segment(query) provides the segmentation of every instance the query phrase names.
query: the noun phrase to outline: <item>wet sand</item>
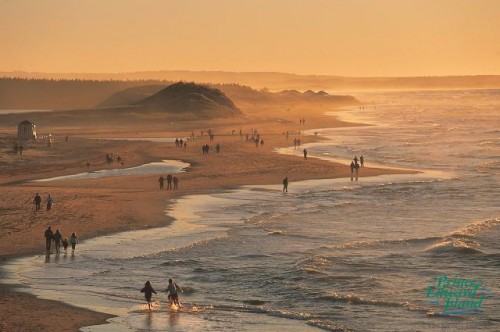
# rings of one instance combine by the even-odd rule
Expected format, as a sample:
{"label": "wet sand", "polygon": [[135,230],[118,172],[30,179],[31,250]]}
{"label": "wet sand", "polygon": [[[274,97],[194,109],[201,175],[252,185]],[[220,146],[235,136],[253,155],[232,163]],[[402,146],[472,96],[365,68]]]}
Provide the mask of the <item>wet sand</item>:
{"label": "wet sand", "polygon": [[[122,231],[168,225],[171,220],[163,213],[173,199],[185,195],[220,191],[251,184],[279,184],[286,175],[289,180],[289,191],[293,191],[293,182],[298,180],[351,177],[349,166],[313,158],[310,154],[307,160],[296,156],[276,154],[275,148],[293,146],[293,138],[300,138],[303,144],[322,139],[314,136],[300,136],[299,131],[315,128],[336,127],[351,125],[317,112],[308,116],[306,125],[299,125],[299,116],[276,113],[273,118],[260,115],[251,118],[202,122],[182,122],[160,130],[155,126],[136,126],[132,120],[128,126],[112,127],[103,125],[82,131],[75,127],[51,128],[56,141],[51,148],[44,144],[32,144],[21,156],[13,154],[9,137],[16,135],[12,128],[0,128],[0,264],[12,257],[44,252],[44,230],[50,225],[66,236],[75,231],[81,240]],[[51,301],[39,299],[31,295],[17,292],[4,284],[0,289],[0,330],[15,331],[52,330],[52,325],[63,331],[76,331],[79,327],[100,324],[109,316]],[[91,170],[137,166],[166,159],[179,160],[192,164],[186,171],[178,174],[179,190],[159,190],[158,175],[143,175],[131,177],[114,177],[97,179],[30,182],[33,180],[80,173],[87,170],[86,163],[90,159]],[[193,130],[196,136],[195,141],[189,141],[186,149],[176,147],[174,143],[162,143],[143,141],[101,140],[90,139],[96,137],[187,137]],[[255,127],[265,143],[258,147],[237,135],[240,128],[246,133]],[[366,176],[408,172],[364,167],[360,173],[360,182]],[[116,162],[110,165],[105,164],[105,153],[119,154],[124,160],[123,166]],[[33,197],[37,191],[43,199],[41,212],[34,212]],[[43,204],[48,193],[54,198],[54,205],[48,212]],[[202,155],[201,145],[209,143],[212,147],[208,155]],[[210,143],[206,131],[211,128],[215,133],[214,142]],[[221,143],[221,153],[215,153],[215,143]],[[288,131],[289,139],[283,134]]]}

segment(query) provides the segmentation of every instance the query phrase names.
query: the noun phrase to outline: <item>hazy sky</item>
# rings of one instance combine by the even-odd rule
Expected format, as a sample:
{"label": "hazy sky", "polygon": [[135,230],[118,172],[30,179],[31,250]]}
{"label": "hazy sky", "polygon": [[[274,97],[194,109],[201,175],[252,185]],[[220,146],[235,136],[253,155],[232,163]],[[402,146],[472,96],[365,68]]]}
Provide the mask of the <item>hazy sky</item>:
{"label": "hazy sky", "polygon": [[0,0],[0,71],[87,72],[118,72],[154,70],[278,71],[305,74],[320,74],[354,76],[403,76],[481,74],[500,74],[500,0],[176,0]]}

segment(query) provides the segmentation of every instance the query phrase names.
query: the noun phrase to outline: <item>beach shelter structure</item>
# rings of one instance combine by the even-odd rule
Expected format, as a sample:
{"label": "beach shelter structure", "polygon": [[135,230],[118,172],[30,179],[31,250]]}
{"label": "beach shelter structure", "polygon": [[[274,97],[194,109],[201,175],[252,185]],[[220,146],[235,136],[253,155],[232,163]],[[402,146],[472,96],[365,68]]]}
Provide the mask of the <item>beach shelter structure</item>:
{"label": "beach shelter structure", "polygon": [[20,140],[35,140],[36,138],[36,125],[31,122],[27,120],[25,120],[18,124],[18,131],[17,138]]}

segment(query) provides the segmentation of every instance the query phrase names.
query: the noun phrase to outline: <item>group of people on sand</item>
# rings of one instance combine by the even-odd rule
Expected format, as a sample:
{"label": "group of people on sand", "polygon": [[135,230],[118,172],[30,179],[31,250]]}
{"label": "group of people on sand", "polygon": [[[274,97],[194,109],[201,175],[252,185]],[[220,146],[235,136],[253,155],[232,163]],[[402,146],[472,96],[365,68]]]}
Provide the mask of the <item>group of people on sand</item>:
{"label": "group of people on sand", "polygon": [[[183,292],[179,285],[178,285],[170,278],[167,287],[165,291],[168,294],[167,297],[171,305],[176,305],[179,307],[181,307],[178,296],[178,291]],[[148,280],[143,287],[140,292],[144,293],[145,298],[148,304],[148,309],[151,309],[152,294],[158,294],[154,289]]]}
{"label": "group of people on sand", "polygon": [[68,246],[71,242],[72,250],[73,255],[76,248],[77,242],[78,244],[78,239],[75,232],[73,232],[68,243],[68,238],[63,238],[62,234],[58,230],[54,233],[49,225],[44,234],[46,241],[46,246],[47,256],[51,253],[52,242],[54,242],[56,254],[60,254],[61,243],[66,254],[67,252]]}
{"label": "group of people on sand", "polygon": [[250,131],[250,133],[247,133],[246,136],[245,141],[248,142],[255,144],[255,147],[259,148],[259,145],[263,146],[264,145],[264,141],[261,136],[257,129],[252,128]]}
{"label": "group of people on sand", "polygon": [[[204,144],[202,147],[202,154],[208,154],[210,149],[210,145],[208,144]],[[215,149],[216,153],[220,153],[221,149],[221,145],[222,144],[218,143],[215,145]]]}
{"label": "group of people on sand", "polygon": [[119,155],[117,153],[116,157],[113,153],[108,153],[110,154],[106,154],[106,164],[112,164],[114,160],[122,166],[124,166],[124,162],[123,158]]}
{"label": "group of people on sand", "polygon": [[362,154],[359,159],[359,164],[357,156],[354,156],[353,160],[352,160],[350,165],[351,171],[351,182],[353,179],[353,175],[355,171],[356,179],[356,180],[358,179],[358,175],[360,167],[364,167],[364,158]]}
{"label": "group of people on sand", "polygon": [[[42,199],[38,192],[36,193],[33,200],[33,203],[35,207],[35,212],[39,211],[41,208]],[[49,193],[46,199],[46,207],[47,211],[51,210],[53,203],[53,199],[51,195]]]}
{"label": "group of people on sand", "polygon": [[300,147],[301,143],[300,139],[296,138],[294,138],[294,148]]}
{"label": "group of people on sand", "polygon": [[[175,142],[176,146],[176,147],[181,148],[182,148],[186,149],[187,147],[187,141],[184,141],[181,137],[181,139],[176,138]],[[194,132],[192,135],[194,136]]]}
{"label": "group of people on sand", "polygon": [[210,149],[210,148],[209,144],[204,144],[202,147],[202,154],[208,154]]}
{"label": "group of people on sand", "polygon": [[17,143],[17,141],[14,145],[14,152],[17,156],[18,151],[20,156],[21,156],[24,150],[24,145],[21,143]]}
{"label": "group of people on sand", "polygon": [[[177,176],[173,176],[170,174],[169,174],[165,177],[163,177],[163,175],[160,176],[158,180],[160,189],[164,189],[164,183],[166,180],[167,184],[167,190],[178,190],[179,180]],[[172,186],[173,184],[173,188]]]}

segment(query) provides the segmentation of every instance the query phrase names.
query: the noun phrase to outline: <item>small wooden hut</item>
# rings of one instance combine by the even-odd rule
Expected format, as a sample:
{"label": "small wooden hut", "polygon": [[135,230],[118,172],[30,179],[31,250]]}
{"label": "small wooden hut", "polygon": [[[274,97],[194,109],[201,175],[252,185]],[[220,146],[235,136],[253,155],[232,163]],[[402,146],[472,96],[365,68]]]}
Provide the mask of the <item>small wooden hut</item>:
{"label": "small wooden hut", "polygon": [[19,122],[18,129],[17,138],[20,140],[35,140],[36,138],[36,125],[31,122],[27,120],[25,120],[20,123]]}

